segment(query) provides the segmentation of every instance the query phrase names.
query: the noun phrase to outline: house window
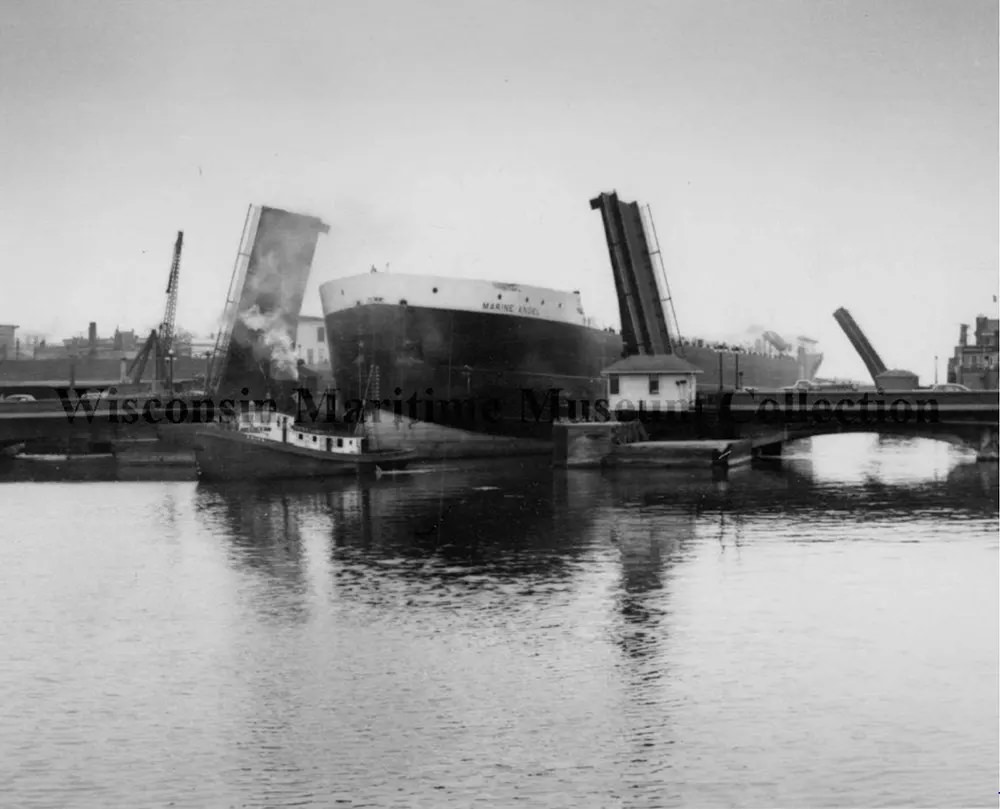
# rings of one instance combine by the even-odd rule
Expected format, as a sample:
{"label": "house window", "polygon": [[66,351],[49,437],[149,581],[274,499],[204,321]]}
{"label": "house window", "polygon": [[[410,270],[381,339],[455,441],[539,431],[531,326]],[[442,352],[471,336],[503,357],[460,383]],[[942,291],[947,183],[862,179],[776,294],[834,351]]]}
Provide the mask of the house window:
{"label": "house window", "polygon": [[648,380],[649,390],[649,395],[659,395],[659,377],[655,375],[650,375]]}
{"label": "house window", "polygon": [[325,331],[324,327],[317,327],[317,341],[321,343],[325,342]]}
{"label": "house window", "polygon": [[337,447],[342,449],[343,445],[343,439],[339,438],[337,440]]}
{"label": "house window", "polygon": [[313,364],[314,358],[314,350],[310,348],[311,349],[307,349],[307,361],[310,366]]}
{"label": "house window", "polygon": [[611,395],[619,395],[619,378],[616,374],[609,377],[609,390]]}

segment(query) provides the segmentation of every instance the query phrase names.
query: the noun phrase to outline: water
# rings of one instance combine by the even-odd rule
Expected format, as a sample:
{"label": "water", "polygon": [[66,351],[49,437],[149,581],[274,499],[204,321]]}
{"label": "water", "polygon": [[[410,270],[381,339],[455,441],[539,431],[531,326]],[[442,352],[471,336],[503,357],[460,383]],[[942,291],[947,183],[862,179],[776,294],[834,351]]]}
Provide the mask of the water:
{"label": "water", "polygon": [[800,444],[780,468],[741,470],[714,482],[707,473],[557,472],[538,462],[478,463],[357,486],[348,482],[209,487],[193,483],[0,483],[0,794],[10,807],[395,807],[946,806],[992,806],[997,783],[998,551],[997,469],[932,442],[843,435]]}

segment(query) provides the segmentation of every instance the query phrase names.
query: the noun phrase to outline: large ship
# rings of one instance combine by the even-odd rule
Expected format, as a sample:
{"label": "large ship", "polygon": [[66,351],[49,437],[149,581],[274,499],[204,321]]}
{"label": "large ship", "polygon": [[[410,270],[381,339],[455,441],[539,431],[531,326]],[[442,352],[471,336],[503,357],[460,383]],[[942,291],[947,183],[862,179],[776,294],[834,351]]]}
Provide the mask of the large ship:
{"label": "large ship", "polygon": [[[554,388],[563,400],[593,403],[606,396],[601,371],[623,355],[623,336],[612,329],[598,327],[585,313],[578,293],[518,284],[431,276],[371,272],[330,281],[319,287],[338,403],[349,413],[352,400],[382,403],[370,427],[386,446],[415,446],[425,454],[470,455],[549,449],[552,421],[537,414],[552,404]],[[700,390],[740,387],[777,388],[814,376],[823,356],[811,350],[811,341],[803,341],[796,349],[773,334],[749,346],[717,345],[701,340],[678,340],[673,351],[702,371],[697,380]]]}
{"label": "large ship", "polygon": [[425,454],[471,455],[548,449],[554,419],[607,417],[603,370],[623,356],[638,354],[675,354],[697,368],[699,389],[776,388],[814,377],[822,358],[811,340],[801,338],[797,349],[773,332],[765,332],[751,345],[723,345],[681,338],[667,320],[673,309],[648,206],[645,221],[637,202],[621,202],[613,191],[591,200],[591,207],[602,213],[619,305],[621,331],[598,327],[584,312],[579,293],[504,282],[372,272],[331,281],[319,287],[335,386],[346,414],[365,415],[376,438],[390,445],[415,445]]}

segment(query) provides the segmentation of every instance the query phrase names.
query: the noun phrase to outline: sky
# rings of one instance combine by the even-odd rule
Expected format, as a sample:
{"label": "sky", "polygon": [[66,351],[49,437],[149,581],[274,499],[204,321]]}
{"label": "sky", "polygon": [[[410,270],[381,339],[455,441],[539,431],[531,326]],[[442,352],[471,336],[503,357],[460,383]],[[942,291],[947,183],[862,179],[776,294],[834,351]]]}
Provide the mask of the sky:
{"label": "sky", "polygon": [[936,354],[942,379],[961,324],[995,312],[998,289],[998,8],[996,2],[737,0],[426,2],[142,2],[21,0],[0,5],[0,285],[0,321],[58,338],[84,334],[91,319],[105,336],[118,327],[148,330],[159,322],[176,231],[184,230],[177,325],[207,335],[221,315],[247,208],[257,203],[318,216],[331,226],[317,251],[303,313],[320,314],[319,283],[376,266],[398,273],[428,273],[579,289],[588,315],[616,327],[617,303],[601,219],[588,200],[604,190],[651,206],[682,334],[731,340],[756,328],[819,339],[825,358],[821,375],[866,378],[864,367],[831,315],[841,305],[850,310],[886,362],[932,381]]}

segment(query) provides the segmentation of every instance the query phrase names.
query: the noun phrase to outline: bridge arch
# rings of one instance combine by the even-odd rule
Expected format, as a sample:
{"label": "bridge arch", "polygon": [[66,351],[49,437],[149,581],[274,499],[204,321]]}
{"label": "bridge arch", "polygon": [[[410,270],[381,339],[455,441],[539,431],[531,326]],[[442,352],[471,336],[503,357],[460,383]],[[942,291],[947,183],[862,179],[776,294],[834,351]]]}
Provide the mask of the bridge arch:
{"label": "bridge arch", "polygon": [[796,440],[846,434],[871,434],[913,438],[922,438],[943,442],[956,447],[975,451],[978,460],[997,460],[1000,456],[998,449],[998,429],[995,425],[921,424],[910,425],[889,422],[877,425],[849,425],[814,423],[785,430],[782,443],[788,443]]}

